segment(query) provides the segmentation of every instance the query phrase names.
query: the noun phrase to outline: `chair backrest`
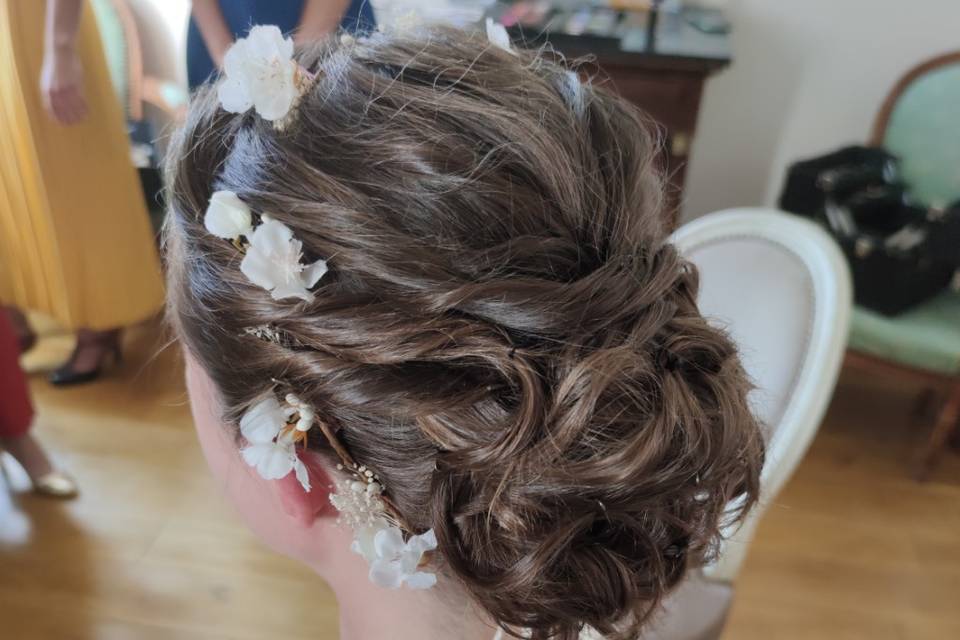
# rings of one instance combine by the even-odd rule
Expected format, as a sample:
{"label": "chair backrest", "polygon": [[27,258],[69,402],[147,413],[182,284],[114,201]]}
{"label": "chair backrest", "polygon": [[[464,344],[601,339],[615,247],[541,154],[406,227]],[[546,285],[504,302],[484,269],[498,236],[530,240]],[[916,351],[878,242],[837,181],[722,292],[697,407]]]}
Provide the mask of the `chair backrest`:
{"label": "chair backrest", "polygon": [[957,116],[957,106],[960,102],[960,51],[954,51],[923,62],[906,73],[893,88],[880,109],[875,123],[871,143],[885,147],[900,158],[902,173],[914,197],[926,204],[944,206],[960,199],[960,121]]}
{"label": "chair backrest", "polygon": [[706,215],[679,228],[672,238],[682,254],[699,268],[701,283],[698,303],[705,318],[727,330],[740,349],[741,358],[756,387],[749,398],[754,411],[767,429],[767,456],[762,474],[760,503],[738,529],[729,531],[718,561],[703,572],[709,579],[732,581],[738,573],[757,522],[798,465],[819,426],[835,385],[845,349],[851,306],[851,286],[847,265],[833,239],[811,221],[770,209],[734,209]]}

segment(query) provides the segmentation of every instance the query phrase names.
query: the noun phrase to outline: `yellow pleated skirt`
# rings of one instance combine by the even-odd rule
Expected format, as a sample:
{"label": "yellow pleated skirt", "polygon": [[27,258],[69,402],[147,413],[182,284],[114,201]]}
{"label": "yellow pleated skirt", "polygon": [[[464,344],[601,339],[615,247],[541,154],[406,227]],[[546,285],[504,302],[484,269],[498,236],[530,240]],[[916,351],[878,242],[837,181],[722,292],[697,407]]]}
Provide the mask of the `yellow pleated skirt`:
{"label": "yellow pleated skirt", "polygon": [[85,6],[79,40],[88,113],[82,124],[62,127],[43,108],[39,80],[43,61],[44,0],[0,0],[0,302],[51,315],[66,328],[108,329],[137,323],[159,312],[164,296],[155,242],[136,172],[132,165],[122,109],[112,87],[92,12]]}

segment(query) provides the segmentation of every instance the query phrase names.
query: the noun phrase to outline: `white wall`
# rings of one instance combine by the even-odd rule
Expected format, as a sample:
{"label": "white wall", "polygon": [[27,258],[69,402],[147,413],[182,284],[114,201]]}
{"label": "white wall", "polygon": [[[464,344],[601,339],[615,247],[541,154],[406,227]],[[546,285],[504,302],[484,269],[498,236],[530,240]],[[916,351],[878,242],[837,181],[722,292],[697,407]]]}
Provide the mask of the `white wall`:
{"label": "white wall", "polygon": [[143,51],[145,72],[166,79],[176,79],[185,86],[186,80],[186,72],[184,59],[187,21],[190,8],[190,0],[131,0],[129,3],[138,23]]}
{"label": "white wall", "polygon": [[904,72],[924,59],[946,51],[960,49],[960,0],[728,0],[726,5],[734,30],[732,37],[734,59],[733,66],[707,82],[696,139],[690,160],[684,216],[685,220],[720,208],[775,203],[786,166],[795,159],[817,154],[849,142],[862,142],[868,136],[874,117],[886,93]]}

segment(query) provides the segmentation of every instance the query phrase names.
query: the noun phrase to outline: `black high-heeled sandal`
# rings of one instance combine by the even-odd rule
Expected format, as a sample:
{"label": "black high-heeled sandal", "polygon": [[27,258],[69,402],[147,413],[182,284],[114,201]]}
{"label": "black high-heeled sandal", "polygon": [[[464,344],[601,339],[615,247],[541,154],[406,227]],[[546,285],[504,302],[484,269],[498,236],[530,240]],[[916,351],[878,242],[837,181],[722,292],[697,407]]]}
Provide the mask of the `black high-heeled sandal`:
{"label": "black high-heeled sandal", "polygon": [[[74,352],[68,362],[51,374],[49,378],[50,383],[57,386],[68,386],[81,384],[93,381],[99,378],[107,365],[107,360],[112,358],[113,364],[119,364],[122,360],[122,352],[120,340],[120,329],[99,333],[87,343],[78,342]],[[82,371],[75,371],[74,366],[75,360],[82,349],[97,347],[102,349],[99,360],[93,369]]]}

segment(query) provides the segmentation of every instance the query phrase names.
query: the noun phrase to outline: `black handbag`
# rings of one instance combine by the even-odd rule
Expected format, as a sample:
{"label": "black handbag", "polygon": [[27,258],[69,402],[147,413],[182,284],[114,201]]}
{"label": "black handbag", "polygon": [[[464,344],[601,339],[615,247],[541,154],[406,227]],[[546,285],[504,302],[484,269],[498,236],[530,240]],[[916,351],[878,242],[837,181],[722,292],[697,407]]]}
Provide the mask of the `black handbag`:
{"label": "black handbag", "polygon": [[895,156],[880,148],[875,147],[849,146],[825,155],[797,162],[790,166],[778,204],[782,210],[812,218],[822,211],[828,194],[833,194],[834,198],[842,200],[852,194],[872,186],[887,186],[899,183],[899,174]]}
{"label": "black handbag", "polygon": [[888,315],[898,314],[937,294],[949,285],[960,263],[960,204],[945,211],[930,210],[913,202],[899,175],[896,158],[882,149],[863,147],[847,147],[831,154],[799,162],[790,167],[780,201],[781,208],[816,219],[823,224],[838,242],[849,263],[854,284],[854,298],[858,304]]}
{"label": "black handbag", "polygon": [[904,247],[888,243],[889,237],[861,230],[850,236],[835,236],[849,263],[854,286],[854,297],[857,304],[887,315],[896,315],[936,295],[951,284],[956,267],[933,259],[929,254],[929,236],[921,231]]}
{"label": "black handbag", "polygon": [[926,215],[930,236],[930,251],[935,260],[952,264],[960,270],[960,201],[956,201],[946,209],[931,208]]}

